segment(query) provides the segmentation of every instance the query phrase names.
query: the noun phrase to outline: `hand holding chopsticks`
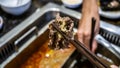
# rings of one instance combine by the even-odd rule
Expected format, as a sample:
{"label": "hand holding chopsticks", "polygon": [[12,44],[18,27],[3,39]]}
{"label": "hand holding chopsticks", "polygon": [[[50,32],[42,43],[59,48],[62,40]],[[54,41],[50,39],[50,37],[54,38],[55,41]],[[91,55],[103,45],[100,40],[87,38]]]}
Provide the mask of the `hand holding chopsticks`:
{"label": "hand holding chopsticks", "polygon": [[69,40],[69,42],[75,46],[79,52],[86,56],[90,61],[98,67],[101,68],[109,68],[109,65],[106,64],[101,61],[97,56],[84,46],[85,45],[80,42],[75,38],[73,38],[75,39],[71,38],[61,31],[55,23],[52,23],[52,26],[65,38],[63,39]]}

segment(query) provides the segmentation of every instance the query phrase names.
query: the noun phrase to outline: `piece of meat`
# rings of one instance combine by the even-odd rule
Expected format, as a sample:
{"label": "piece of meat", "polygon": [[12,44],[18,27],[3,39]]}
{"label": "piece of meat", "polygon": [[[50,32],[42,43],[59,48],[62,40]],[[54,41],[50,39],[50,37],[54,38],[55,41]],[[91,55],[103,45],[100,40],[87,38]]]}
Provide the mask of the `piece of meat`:
{"label": "piece of meat", "polygon": [[[52,49],[60,49],[69,48],[69,41],[63,38],[61,34],[55,30],[53,26],[50,24],[49,27],[49,42],[48,46]],[[68,17],[60,17],[60,16],[58,13],[56,17],[51,23],[55,23],[61,31],[67,35],[68,36],[72,38],[73,36],[73,30],[74,24],[72,20]]]}

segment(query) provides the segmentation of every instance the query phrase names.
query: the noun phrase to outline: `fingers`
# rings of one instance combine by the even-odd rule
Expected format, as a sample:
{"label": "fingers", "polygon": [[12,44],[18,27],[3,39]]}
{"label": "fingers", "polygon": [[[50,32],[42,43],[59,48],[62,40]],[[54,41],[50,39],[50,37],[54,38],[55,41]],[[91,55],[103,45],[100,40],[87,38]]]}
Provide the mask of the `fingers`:
{"label": "fingers", "polygon": [[[88,24],[86,23],[90,21],[86,20],[88,21],[84,20],[85,23],[81,23],[83,22],[81,19],[79,27],[77,34],[78,34],[78,40],[84,44],[88,49],[90,49],[89,45],[90,37],[90,32],[91,34],[90,28],[91,24]],[[88,26],[89,26],[89,27],[88,28]]]}
{"label": "fingers", "polygon": [[115,65],[111,65],[110,68],[117,68],[119,67]]}
{"label": "fingers", "polygon": [[78,39],[82,44],[83,42],[83,33],[80,29],[77,33]]}
{"label": "fingers", "polygon": [[[97,28],[96,28],[94,32],[95,34],[94,33],[94,38],[92,43],[92,47],[91,51],[95,53],[96,50],[98,45],[97,46],[97,41],[95,40],[95,36],[99,33],[99,29]],[[96,26],[98,27],[100,26]]]}
{"label": "fingers", "polygon": [[78,29],[77,36],[78,34],[78,40],[82,43],[89,49],[90,49],[89,45],[90,37],[90,32],[84,32],[83,29]]}
{"label": "fingers", "polygon": [[90,49],[90,34],[91,36],[90,32],[85,32],[83,36],[84,37],[83,41],[87,48]]}
{"label": "fingers", "polygon": [[[78,31],[77,33],[78,37],[78,40],[84,44],[88,49],[90,49],[90,45],[91,35],[91,22],[90,24],[91,20],[91,16],[86,17],[85,16],[81,18],[83,19],[80,20]],[[96,21],[94,32],[94,36],[96,36],[99,32],[99,28],[100,24],[99,21],[99,17],[98,14],[96,18],[96,16],[92,16],[93,17],[97,20]],[[95,51],[97,47],[97,41],[94,39],[93,39],[91,51],[95,53]]]}
{"label": "fingers", "polygon": [[92,50],[91,50],[94,54],[97,48],[97,42],[94,38],[92,46]]}
{"label": "fingers", "polygon": [[[78,37],[78,40],[84,44],[88,49],[90,49],[90,45],[91,35],[91,31],[87,29],[83,28],[85,29],[81,28],[79,28],[77,33]],[[97,48],[97,41],[94,39],[93,39],[91,51],[95,53],[95,51]],[[94,32],[95,34],[94,33],[95,37],[99,32],[99,31],[98,27],[97,30],[96,28]]]}

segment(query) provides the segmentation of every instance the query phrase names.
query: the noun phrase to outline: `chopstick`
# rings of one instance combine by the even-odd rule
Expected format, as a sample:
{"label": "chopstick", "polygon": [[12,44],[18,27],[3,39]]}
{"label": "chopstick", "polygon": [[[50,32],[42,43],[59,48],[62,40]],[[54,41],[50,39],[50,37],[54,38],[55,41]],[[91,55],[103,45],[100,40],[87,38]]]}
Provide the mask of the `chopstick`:
{"label": "chopstick", "polygon": [[73,38],[75,39],[71,38],[61,31],[55,23],[51,23],[54,28],[66,39],[70,41],[69,42],[73,44],[77,49],[78,51],[88,58],[88,60],[89,60],[98,67],[101,68],[109,68],[109,65],[107,65],[104,63],[102,63],[102,62],[97,56],[84,46],[85,45],[80,42],[75,38]]}
{"label": "chopstick", "polygon": [[92,18],[91,29],[91,34],[90,45],[90,49],[92,49],[92,45],[94,37],[94,32],[96,21],[94,17]]}

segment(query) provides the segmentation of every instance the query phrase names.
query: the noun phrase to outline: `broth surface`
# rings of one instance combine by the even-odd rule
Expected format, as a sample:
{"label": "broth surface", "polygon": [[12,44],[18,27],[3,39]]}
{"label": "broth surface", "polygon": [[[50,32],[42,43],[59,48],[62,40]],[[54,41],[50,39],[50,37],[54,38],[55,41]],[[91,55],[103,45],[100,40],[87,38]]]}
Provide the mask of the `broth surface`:
{"label": "broth surface", "polygon": [[73,52],[74,52],[75,48],[71,45],[71,47],[67,49],[61,50],[52,50],[49,48],[48,47],[48,39],[36,52],[29,57],[27,61],[23,63],[23,66],[22,64],[20,68],[61,68],[61,67]]}

